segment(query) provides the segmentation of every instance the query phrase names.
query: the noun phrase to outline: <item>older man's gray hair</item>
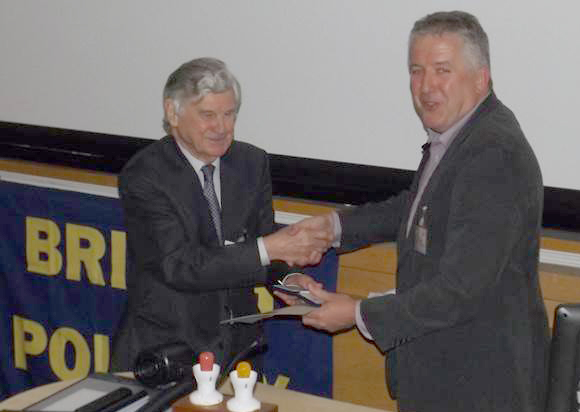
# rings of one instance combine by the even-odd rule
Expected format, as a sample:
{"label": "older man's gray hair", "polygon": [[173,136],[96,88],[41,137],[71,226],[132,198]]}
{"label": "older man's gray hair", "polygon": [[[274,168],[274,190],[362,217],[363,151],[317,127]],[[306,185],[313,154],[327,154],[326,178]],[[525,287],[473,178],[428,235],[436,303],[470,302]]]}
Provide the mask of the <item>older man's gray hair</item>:
{"label": "older man's gray hair", "polygon": [[[223,61],[213,58],[206,57],[192,60],[183,64],[170,75],[165,85],[163,92],[163,101],[171,98],[178,113],[185,103],[191,101],[197,102],[210,93],[220,93],[232,90],[234,94],[236,103],[236,113],[239,109],[241,104],[241,89],[239,83],[233,74],[229,70]],[[163,129],[169,134],[171,130],[165,114],[163,120]]]}

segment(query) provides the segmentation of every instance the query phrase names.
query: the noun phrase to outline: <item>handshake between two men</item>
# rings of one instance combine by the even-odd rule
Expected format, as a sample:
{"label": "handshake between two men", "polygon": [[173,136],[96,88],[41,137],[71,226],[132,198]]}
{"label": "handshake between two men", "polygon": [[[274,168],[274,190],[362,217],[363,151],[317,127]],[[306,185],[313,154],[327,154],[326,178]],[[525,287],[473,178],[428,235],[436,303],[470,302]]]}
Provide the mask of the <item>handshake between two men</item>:
{"label": "handshake between two men", "polygon": [[291,266],[305,266],[319,263],[323,255],[332,245],[334,241],[334,227],[332,215],[330,214],[305,219],[295,224],[287,226],[270,235],[264,237],[264,244],[268,253],[270,260],[275,260],[284,261]]}
{"label": "handshake between two men", "polygon": [[[295,265],[304,266],[319,263],[323,254],[336,242],[335,217],[332,213],[308,218],[286,227],[270,235],[264,237],[264,243],[271,260],[279,260],[284,261],[291,266]],[[286,279],[285,283],[297,285],[307,289],[317,298],[323,302],[320,308],[312,311],[302,318],[303,324],[318,329],[334,332],[351,328],[355,323],[355,317],[357,301],[349,296],[330,292],[323,289],[323,285],[305,274],[295,274]],[[277,291],[274,294],[290,306],[301,303],[299,298]]]}

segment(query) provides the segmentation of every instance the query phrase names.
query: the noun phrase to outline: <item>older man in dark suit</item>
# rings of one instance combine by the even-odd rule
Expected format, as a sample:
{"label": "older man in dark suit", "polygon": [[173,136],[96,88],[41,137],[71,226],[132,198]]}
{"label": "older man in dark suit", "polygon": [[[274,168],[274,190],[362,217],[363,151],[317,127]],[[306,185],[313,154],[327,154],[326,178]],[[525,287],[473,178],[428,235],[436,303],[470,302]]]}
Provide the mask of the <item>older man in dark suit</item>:
{"label": "older man in dark suit", "polygon": [[184,341],[194,352],[213,351],[217,362],[224,366],[239,352],[255,340],[261,332],[258,326],[219,325],[221,321],[234,316],[256,313],[257,298],[253,291],[254,286],[268,283],[268,267],[271,279],[289,268],[280,264],[277,271],[272,269],[271,262],[284,261],[291,265],[320,259],[323,244],[302,232],[283,230],[273,233],[273,210],[268,158],[264,151],[246,143],[234,141],[234,127],[241,100],[240,85],[222,61],[211,58],[202,58],[185,63],[169,76],[164,91],[164,127],[168,135],[148,146],[129,161],[120,175],[119,188],[128,234],[128,253],[130,265],[127,279],[128,306],[113,344],[112,370],[130,370],[138,353],[157,345]]}
{"label": "older man in dark suit", "polygon": [[397,397],[399,410],[422,412],[484,411],[543,412],[549,333],[538,278],[538,258],[543,198],[543,185],[537,160],[512,112],[499,101],[492,90],[487,37],[476,18],[464,12],[433,13],[416,22],[410,36],[408,61],[412,96],[415,109],[428,135],[423,159],[410,189],[381,203],[369,204],[333,215],[311,219],[302,223],[323,232],[333,232],[345,251],[374,243],[398,239],[397,293],[357,301],[347,296],[332,294],[313,286],[311,292],[327,303],[302,319],[305,324],[332,332],[356,326],[387,355],[391,392]]}

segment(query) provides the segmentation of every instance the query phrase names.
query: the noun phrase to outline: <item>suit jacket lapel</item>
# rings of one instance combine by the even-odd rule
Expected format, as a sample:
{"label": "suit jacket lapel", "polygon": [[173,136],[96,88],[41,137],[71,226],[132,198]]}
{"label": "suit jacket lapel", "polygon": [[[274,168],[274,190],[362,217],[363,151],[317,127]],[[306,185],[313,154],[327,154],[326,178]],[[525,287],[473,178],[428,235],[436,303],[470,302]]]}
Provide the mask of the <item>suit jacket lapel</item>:
{"label": "suit jacket lapel", "polygon": [[220,168],[222,211],[222,228],[225,240],[235,241],[242,233],[234,233],[239,229],[244,229],[238,227],[240,223],[242,215],[242,211],[246,209],[244,205],[248,198],[247,190],[248,190],[245,180],[241,174],[243,171],[237,170],[233,165],[231,159],[227,156],[223,156],[220,161]]}
{"label": "suit jacket lapel", "polygon": [[479,119],[487,113],[494,104],[498,103],[495,96],[492,92],[489,97],[482,102],[480,106],[455,137],[446,151],[439,164],[433,173],[424,191],[420,204],[427,204],[433,193],[441,182],[441,178],[445,173],[445,171],[454,165],[456,157],[461,153],[460,148],[468,143],[468,138],[471,134],[474,128],[479,123]]}
{"label": "suit jacket lapel", "polygon": [[177,174],[176,184],[184,187],[193,188],[193,193],[189,190],[183,190],[179,192],[183,194],[184,199],[189,199],[192,193],[194,197],[203,196],[201,184],[194,169],[185,157],[172,137],[166,146],[167,155],[174,160],[174,164]]}
{"label": "suit jacket lapel", "polygon": [[173,139],[172,137],[166,146],[168,156],[174,159],[174,165],[176,168],[176,175],[175,184],[184,189],[177,191],[180,200],[187,210],[191,211],[193,215],[197,214],[201,226],[207,237],[214,239],[216,244],[218,243],[217,235],[214,228],[213,223],[200,181],[194,169],[185,157]]}
{"label": "suit jacket lapel", "polygon": [[[442,177],[447,169],[454,166],[456,159],[460,154],[460,148],[467,143],[469,137],[473,129],[479,122],[479,118],[487,113],[493,106],[497,104],[497,99],[493,93],[484,101],[453,140],[450,146],[446,151],[439,164],[433,173],[423,193],[418,205],[417,210],[423,205],[429,202],[440,183]],[[414,247],[414,227],[417,214],[413,219],[408,238],[406,235],[406,228],[408,216],[408,211],[405,219],[401,227],[398,238],[399,248],[399,261],[403,262],[409,253]],[[409,210],[413,200],[411,198],[408,206]],[[417,180],[420,177],[416,176]]]}

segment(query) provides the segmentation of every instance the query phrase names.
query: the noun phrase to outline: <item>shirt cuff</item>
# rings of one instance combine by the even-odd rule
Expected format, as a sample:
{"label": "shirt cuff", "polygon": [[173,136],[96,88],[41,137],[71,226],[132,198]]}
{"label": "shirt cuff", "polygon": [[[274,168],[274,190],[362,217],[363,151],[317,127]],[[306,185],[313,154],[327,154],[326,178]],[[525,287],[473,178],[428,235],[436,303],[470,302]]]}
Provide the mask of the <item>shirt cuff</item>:
{"label": "shirt cuff", "polygon": [[374,340],[367,328],[362,318],[361,310],[360,306],[361,304],[361,300],[358,300],[356,304],[356,308],[355,319],[357,328],[362,335],[368,340],[372,341]]}
{"label": "shirt cuff", "polygon": [[265,246],[263,237],[258,237],[257,240],[257,245],[260,259],[262,266],[267,266],[271,263],[267,250]]}

